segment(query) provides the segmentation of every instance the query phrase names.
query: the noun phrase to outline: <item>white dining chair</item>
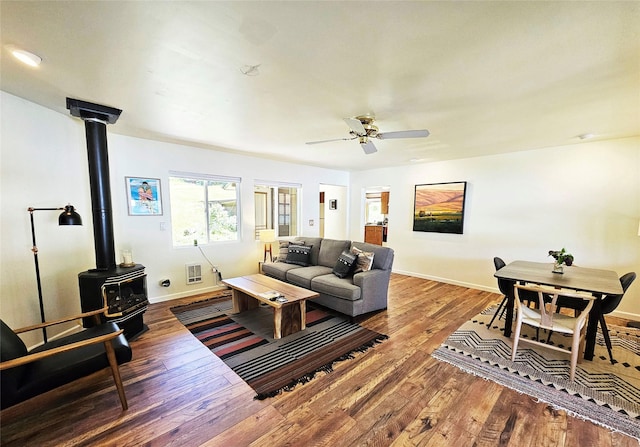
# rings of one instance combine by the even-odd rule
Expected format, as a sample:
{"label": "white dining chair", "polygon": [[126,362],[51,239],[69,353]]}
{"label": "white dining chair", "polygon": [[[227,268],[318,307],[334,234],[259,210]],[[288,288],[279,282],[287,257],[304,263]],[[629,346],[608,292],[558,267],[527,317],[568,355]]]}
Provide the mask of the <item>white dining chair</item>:
{"label": "white dining chair", "polygon": [[[511,361],[515,361],[519,341],[543,346],[546,348],[571,354],[570,381],[574,380],[576,365],[579,359],[579,355],[584,349],[587,317],[595,299],[591,294],[564,289],[557,289],[553,287],[527,284],[526,285],[514,284],[515,301],[517,310],[513,340]],[[564,334],[572,335],[571,350],[540,341],[539,335],[536,340],[529,338],[520,338],[522,324],[535,327],[537,332],[542,329]],[[587,301],[587,305],[578,315],[572,316],[556,313],[556,303],[560,295]],[[530,308],[522,304],[520,300],[520,294],[524,291],[536,292],[538,296],[538,308]]]}

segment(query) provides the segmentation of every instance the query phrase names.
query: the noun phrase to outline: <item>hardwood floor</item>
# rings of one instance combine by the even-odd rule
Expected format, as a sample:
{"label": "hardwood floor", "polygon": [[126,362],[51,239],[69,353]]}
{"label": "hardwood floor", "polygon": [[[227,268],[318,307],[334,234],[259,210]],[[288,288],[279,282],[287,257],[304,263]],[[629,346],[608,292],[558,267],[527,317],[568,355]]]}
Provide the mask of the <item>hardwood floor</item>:
{"label": "hardwood floor", "polygon": [[0,430],[2,446],[92,445],[135,446],[425,446],[638,446],[637,440],[569,416],[529,397],[476,377],[432,358],[429,354],[465,321],[493,302],[499,302],[501,295],[395,274],[391,280],[388,310],[359,321],[362,325],[390,336],[387,340],[353,359],[336,364],[332,373],[319,375],[310,382],[270,399],[259,401],[253,399],[255,393],[222,362],[191,335],[173,316],[170,307],[203,298],[196,297],[151,305],[144,319],[150,330],[133,342],[134,359],[121,367],[130,409],[123,413],[108,369],[5,410],[0,415]]}

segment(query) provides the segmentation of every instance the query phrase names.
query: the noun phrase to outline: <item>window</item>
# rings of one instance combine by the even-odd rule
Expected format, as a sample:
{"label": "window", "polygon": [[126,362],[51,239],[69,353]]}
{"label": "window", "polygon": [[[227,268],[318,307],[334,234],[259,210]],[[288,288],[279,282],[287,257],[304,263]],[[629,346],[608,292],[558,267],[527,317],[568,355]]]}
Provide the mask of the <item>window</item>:
{"label": "window", "polygon": [[238,224],[239,218],[238,214],[239,190],[240,179],[236,178],[193,174],[171,173],[169,179],[171,216],[173,245],[178,246],[194,245],[196,240],[198,244],[222,241],[232,241],[239,240]]}
{"label": "window", "polygon": [[382,211],[381,195],[374,193],[366,193],[366,202],[365,217],[367,223],[373,223],[382,222],[384,218]]}
{"label": "window", "polygon": [[259,239],[259,231],[263,229],[276,229],[276,237],[290,237],[299,235],[299,200],[301,187],[298,185],[264,182],[260,182],[255,185],[254,191],[255,207],[255,238]]}

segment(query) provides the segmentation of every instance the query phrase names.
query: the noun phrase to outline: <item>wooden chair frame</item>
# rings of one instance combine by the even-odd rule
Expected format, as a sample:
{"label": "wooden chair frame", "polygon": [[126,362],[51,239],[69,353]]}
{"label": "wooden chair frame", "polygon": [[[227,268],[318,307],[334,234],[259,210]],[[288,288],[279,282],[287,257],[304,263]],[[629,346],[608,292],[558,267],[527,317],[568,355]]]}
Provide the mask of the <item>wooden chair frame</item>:
{"label": "wooden chair frame", "polygon": [[[542,346],[546,348],[571,354],[570,381],[574,381],[576,365],[580,359],[579,353],[584,351],[587,318],[596,298],[592,295],[572,290],[552,288],[548,286],[514,284],[514,291],[517,310],[515,330],[513,336],[512,361],[515,361],[516,354],[519,341]],[[572,335],[572,345],[570,350],[547,344],[538,340],[526,339],[520,339],[521,327],[523,323],[536,328]],[[574,317],[556,313],[556,302],[559,296],[581,299],[589,302],[578,316]],[[538,308],[532,309],[525,306],[519,300],[519,290],[526,290],[538,293]]]}
{"label": "wooden chair frame", "polygon": [[[34,353],[0,363],[0,371],[30,363],[54,355],[86,346],[99,343],[103,343],[123,410],[128,410],[128,405],[114,349],[111,341],[123,333],[123,329],[111,333],[95,337],[61,346],[44,351]],[[83,313],[54,321],[46,322],[13,330],[16,334],[28,332],[88,317],[94,317],[96,324],[100,322],[99,315],[104,314],[109,309],[106,307],[101,309]]]}

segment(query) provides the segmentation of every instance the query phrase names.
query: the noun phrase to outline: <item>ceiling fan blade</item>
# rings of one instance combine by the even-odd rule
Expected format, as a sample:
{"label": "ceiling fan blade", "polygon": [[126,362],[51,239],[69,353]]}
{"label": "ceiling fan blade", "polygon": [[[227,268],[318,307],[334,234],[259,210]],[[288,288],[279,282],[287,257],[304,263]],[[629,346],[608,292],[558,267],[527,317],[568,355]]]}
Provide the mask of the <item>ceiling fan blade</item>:
{"label": "ceiling fan blade", "polygon": [[354,139],[358,137],[354,137],[352,138],[341,138],[324,140],[318,141],[306,142],[305,144],[309,145],[325,143],[329,142],[340,141],[349,141]]}
{"label": "ceiling fan blade", "polygon": [[377,148],[375,146],[372,141],[367,139],[367,141],[363,143],[360,143],[363,150],[364,150],[365,154],[371,154],[377,152]]}
{"label": "ceiling fan blade", "polygon": [[366,135],[366,131],[364,127],[360,121],[356,119],[352,118],[343,118],[346,123],[355,134],[359,136],[363,136]]}
{"label": "ceiling fan blade", "polygon": [[380,133],[377,134],[377,138],[382,139],[386,139],[409,138],[417,138],[428,137],[430,134],[428,130],[409,130],[405,131],[401,131]]}

